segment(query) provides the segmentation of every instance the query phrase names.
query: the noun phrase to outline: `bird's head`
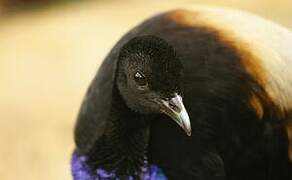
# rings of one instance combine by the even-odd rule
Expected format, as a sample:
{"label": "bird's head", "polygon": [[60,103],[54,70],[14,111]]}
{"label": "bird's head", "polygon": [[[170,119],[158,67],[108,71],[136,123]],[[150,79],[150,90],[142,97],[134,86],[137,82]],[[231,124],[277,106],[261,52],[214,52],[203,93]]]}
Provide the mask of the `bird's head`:
{"label": "bird's head", "polygon": [[121,49],[119,57],[117,74],[116,79],[116,83],[121,95],[129,108],[135,111],[143,114],[158,113],[162,113],[167,115],[181,127],[184,129],[187,135],[191,135],[191,126],[189,117],[182,100],[180,84],[182,68],[181,63],[175,52],[174,48],[161,38],[150,36],[141,36],[132,39],[124,45]]}

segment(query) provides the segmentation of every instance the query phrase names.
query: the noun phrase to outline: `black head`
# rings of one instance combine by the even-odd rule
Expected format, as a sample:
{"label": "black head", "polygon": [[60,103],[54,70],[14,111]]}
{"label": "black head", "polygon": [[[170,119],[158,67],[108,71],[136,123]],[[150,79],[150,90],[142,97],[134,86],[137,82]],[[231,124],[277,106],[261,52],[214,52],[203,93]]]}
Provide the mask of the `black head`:
{"label": "black head", "polygon": [[182,66],[180,61],[175,52],[174,48],[162,39],[154,36],[141,36],[132,39],[121,48],[118,64],[116,83],[121,95],[130,109],[143,114],[156,113],[164,113],[168,115],[173,119],[190,134],[190,129],[189,118],[184,107],[182,102],[180,85],[181,79]]}

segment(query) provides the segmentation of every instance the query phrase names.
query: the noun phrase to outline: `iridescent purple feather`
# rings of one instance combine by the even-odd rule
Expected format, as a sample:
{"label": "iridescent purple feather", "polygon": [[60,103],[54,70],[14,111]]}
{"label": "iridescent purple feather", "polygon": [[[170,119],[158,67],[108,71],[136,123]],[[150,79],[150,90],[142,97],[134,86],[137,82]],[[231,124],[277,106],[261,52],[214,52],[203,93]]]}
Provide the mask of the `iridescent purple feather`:
{"label": "iridescent purple feather", "polygon": [[[74,153],[72,157],[71,166],[72,173],[73,177],[74,180],[110,180],[114,179],[118,180],[114,173],[109,173],[102,169],[98,169],[94,172],[96,173],[91,173],[90,169],[86,163],[87,159],[85,156]],[[141,175],[142,179],[145,180],[167,180],[167,179],[160,168],[159,168],[155,165],[150,165]],[[132,177],[128,177],[128,180],[132,180],[134,178]]]}

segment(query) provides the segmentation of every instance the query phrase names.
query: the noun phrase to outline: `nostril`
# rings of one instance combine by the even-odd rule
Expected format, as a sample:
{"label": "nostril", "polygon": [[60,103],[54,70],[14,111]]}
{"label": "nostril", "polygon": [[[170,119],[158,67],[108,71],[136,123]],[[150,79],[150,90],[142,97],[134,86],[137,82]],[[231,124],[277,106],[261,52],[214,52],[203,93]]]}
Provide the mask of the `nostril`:
{"label": "nostril", "polygon": [[169,101],[169,107],[175,111],[178,112],[180,111],[178,107],[177,108],[177,104],[176,106],[172,101]]}
{"label": "nostril", "polygon": [[169,100],[169,105],[171,108],[175,108],[176,107],[174,103],[170,101]]}

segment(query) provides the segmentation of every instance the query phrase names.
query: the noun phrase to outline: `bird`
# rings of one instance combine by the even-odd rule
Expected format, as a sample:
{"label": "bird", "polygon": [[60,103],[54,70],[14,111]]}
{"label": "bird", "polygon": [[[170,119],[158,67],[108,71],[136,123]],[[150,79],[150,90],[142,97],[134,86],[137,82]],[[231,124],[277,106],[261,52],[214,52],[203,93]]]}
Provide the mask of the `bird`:
{"label": "bird", "polygon": [[197,6],[166,11],[147,19],[132,29],[121,38],[108,54],[91,83],[81,106],[74,131],[76,147],[72,156],[71,167],[74,180],[107,179],[207,180],[243,180],[250,179],[273,180],[292,180],[292,70],[288,67],[292,67],[292,32],[283,26],[247,12],[226,8]]}

